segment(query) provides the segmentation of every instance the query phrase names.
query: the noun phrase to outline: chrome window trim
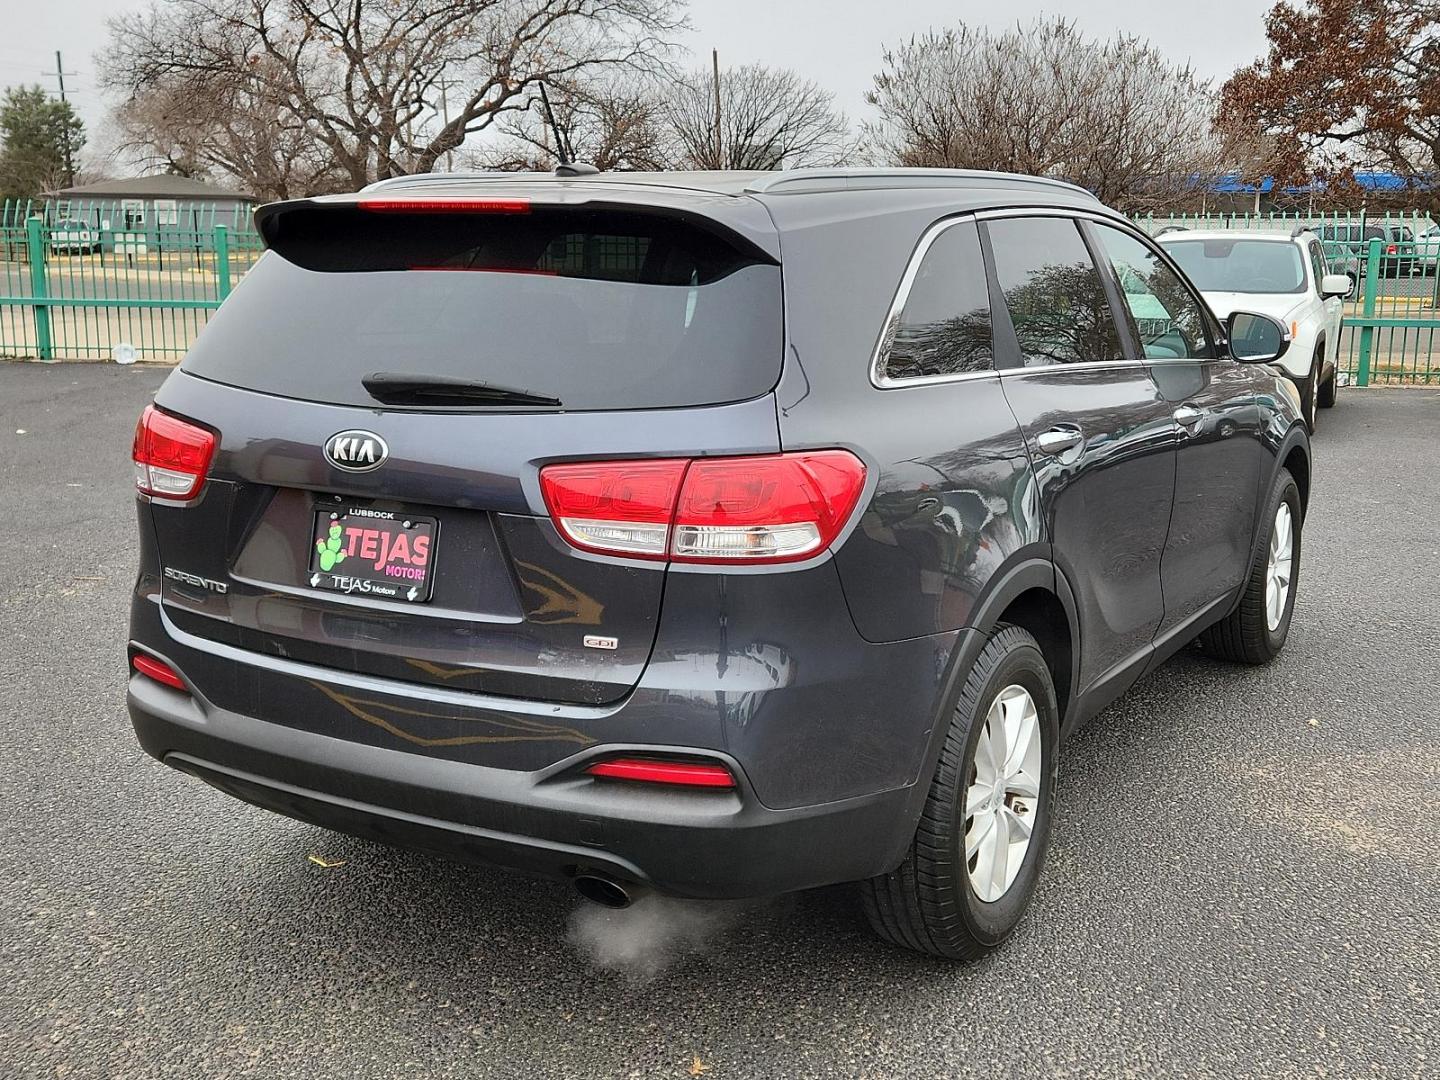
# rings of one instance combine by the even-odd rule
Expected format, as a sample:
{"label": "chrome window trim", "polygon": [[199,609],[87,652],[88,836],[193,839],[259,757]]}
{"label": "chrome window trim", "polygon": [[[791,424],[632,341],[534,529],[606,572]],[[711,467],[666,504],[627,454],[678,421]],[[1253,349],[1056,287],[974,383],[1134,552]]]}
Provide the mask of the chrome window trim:
{"label": "chrome window trim", "polygon": [[1123,216],[1113,212],[1103,212],[1081,207],[1053,207],[1037,206],[1033,207],[1017,206],[976,211],[973,216],[978,220],[984,220],[1021,217],[1052,217],[1085,218],[1105,223],[1120,224],[1144,236],[1143,232],[1139,230]]}
{"label": "chrome window trim", "polygon": [[894,379],[883,373],[882,368],[888,359],[893,340],[892,329],[902,314],[922,262],[939,236],[951,228],[964,223],[974,223],[977,219],[976,212],[965,212],[933,222],[922,235],[906,266],[895,295],[884,319],[878,339],[872,353],[869,373],[871,385],[878,389],[888,390],[965,381],[978,378],[994,377],[998,372],[993,366],[990,370]]}
{"label": "chrome window trim", "polygon": [[[888,358],[891,327],[902,313],[923,258],[940,234],[957,224],[1009,218],[1040,217],[1083,218],[1125,232],[1154,250],[1175,270],[1173,261],[1163,247],[1122,215],[1083,208],[1032,206],[1024,206],[964,212],[932,223],[923,234],[907,266],[883,324],[870,364],[870,382],[876,389],[893,390],[966,381],[974,379],[1033,374],[1039,372],[1139,368],[1182,364],[1215,363],[1230,358],[1221,350],[1229,350],[1218,319],[1214,324],[1216,356],[1206,357],[1120,359],[1069,364],[1051,364],[992,369],[987,371],[893,379],[882,374],[881,366]],[[1203,312],[1209,312],[1208,305],[1192,287],[1181,271],[1176,271],[1187,292]]]}
{"label": "chrome window trim", "polygon": [[1040,365],[1005,368],[988,374],[997,374],[1002,378],[1050,372],[1063,372],[1093,370],[1114,370],[1159,367],[1186,364],[1207,364],[1220,362],[1220,358],[1186,358],[1125,359],[1074,363],[1049,363]]}

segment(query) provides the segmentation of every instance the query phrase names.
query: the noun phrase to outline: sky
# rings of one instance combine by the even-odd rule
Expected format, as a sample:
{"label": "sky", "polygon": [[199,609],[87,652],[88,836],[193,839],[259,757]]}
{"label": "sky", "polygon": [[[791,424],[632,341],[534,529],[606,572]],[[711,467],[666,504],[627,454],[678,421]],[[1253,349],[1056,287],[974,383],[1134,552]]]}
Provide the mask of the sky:
{"label": "sky", "polygon": [[[1075,21],[1088,35],[1105,37],[1123,31],[1146,38],[1174,61],[1189,61],[1201,76],[1218,80],[1261,54],[1265,43],[1262,19],[1275,0],[1213,0],[1204,6],[1173,4],[1158,0],[1092,0],[1072,4],[956,0],[690,0],[691,31],[680,42],[696,53],[695,63],[709,62],[709,49],[718,49],[723,67],[752,62],[793,69],[835,93],[838,106],[855,122],[867,115],[863,96],[879,66],[882,48],[928,30],[964,21],[1000,29],[1044,15],[1060,15]],[[92,135],[92,145],[99,142],[108,106],[99,90],[94,55],[106,42],[105,19],[137,10],[143,4],[117,0],[0,0],[0,86],[38,82],[53,90],[57,82],[40,74],[55,71],[55,49],[63,51],[67,91]]]}

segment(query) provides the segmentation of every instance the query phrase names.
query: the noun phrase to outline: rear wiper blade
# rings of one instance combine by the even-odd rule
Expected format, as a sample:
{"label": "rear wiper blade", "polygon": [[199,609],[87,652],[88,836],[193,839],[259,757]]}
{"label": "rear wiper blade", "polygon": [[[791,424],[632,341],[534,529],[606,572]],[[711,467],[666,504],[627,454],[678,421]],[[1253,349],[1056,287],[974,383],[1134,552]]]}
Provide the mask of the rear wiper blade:
{"label": "rear wiper blade", "polygon": [[552,407],[562,407],[559,399],[521,389],[505,387],[490,383],[443,376],[386,372],[376,372],[363,377],[362,384],[371,397],[385,404],[400,405],[452,405],[483,404]]}

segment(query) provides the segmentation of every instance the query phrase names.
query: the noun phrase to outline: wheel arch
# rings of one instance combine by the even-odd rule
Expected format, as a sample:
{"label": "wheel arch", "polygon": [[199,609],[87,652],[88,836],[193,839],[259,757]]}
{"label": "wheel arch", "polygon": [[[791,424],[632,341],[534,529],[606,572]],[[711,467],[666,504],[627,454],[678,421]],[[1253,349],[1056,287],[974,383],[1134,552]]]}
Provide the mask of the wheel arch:
{"label": "wheel arch", "polygon": [[1016,625],[1030,633],[1040,645],[1051,672],[1060,713],[1062,731],[1068,729],[1078,686],[1080,647],[1080,632],[1074,595],[1063,575],[1048,558],[1029,558],[1010,568],[987,592],[972,614],[971,624],[987,640],[1000,625]]}
{"label": "wheel arch", "polygon": [[[929,778],[933,776],[947,732],[965,682],[985,646],[1000,625],[1019,625],[1035,636],[1049,665],[1056,692],[1062,739],[1074,726],[1077,719],[1080,633],[1075,596],[1063,574],[1054,565],[1047,550],[1038,545],[998,573],[987,590],[977,602],[965,627],[960,629],[942,680],[944,688],[939,697],[939,708],[927,733],[927,747],[912,782],[912,792],[903,826],[904,837],[912,835],[923,808]],[[897,847],[896,862],[902,857]]]}
{"label": "wheel arch", "polygon": [[1272,490],[1281,469],[1288,470],[1299,489],[1302,517],[1307,514],[1312,481],[1311,460],[1308,438],[1300,431],[1292,429],[1277,455],[1278,464],[1271,478],[1270,490]]}

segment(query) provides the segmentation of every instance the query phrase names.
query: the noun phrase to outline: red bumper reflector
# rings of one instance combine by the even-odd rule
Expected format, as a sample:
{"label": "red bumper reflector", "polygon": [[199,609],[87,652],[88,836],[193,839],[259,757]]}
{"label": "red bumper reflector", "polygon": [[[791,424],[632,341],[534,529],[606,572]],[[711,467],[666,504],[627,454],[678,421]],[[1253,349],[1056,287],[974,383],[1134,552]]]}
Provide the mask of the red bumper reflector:
{"label": "red bumper reflector", "polygon": [[585,771],[592,776],[651,783],[697,787],[732,788],[736,786],[734,777],[725,766],[717,764],[691,763],[648,759],[632,759],[621,758],[602,761],[588,767]]}
{"label": "red bumper reflector", "polygon": [[476,213],[522,214],[530,212],[530,200],[525,198],[479,197],[440,197],[418,198],[393,197],[389,198],[360,198],[356,205],[363,210],[377,212],[430,214],[435,213]]}
{"label": "red bumper reflector", "polygon": [[141,654],[137,654],[131,657],[131,666],[137,672],[153,680],[176,689],[189,692],[181,676],[168,665],[154,658]]}

